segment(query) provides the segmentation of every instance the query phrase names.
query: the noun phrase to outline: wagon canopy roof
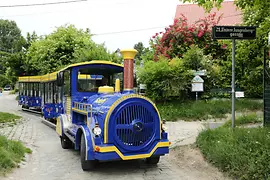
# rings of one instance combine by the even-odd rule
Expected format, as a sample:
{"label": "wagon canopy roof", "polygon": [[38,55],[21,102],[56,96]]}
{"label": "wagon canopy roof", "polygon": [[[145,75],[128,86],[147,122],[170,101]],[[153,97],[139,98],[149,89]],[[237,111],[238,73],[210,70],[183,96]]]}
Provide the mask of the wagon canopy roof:
{"label": "wagon canopy roof", "polygon": [[[60,70],[49,74],[38,76],[25,76],[19,77],[19,82],[44,82],[55,81],[57,77],[57,73],[61,71],[63,71],[70,68],[81,66],[83,67],[88,65],[109,65],[110,67],[111,68],[105,67],[103,66],[103,69],[106,68],[104,69],[108,68],[108,71],[114,71],[119,72],[123,71],[123,65],[115,63],[110,61],[102,60],[92,60],[92,61],[77,63],[69,65],[64,68]],[[99,71],[101,67],[97,67],[97,72]],[[112,70],[115,69],[117,70]],[[94,67],[93,69],[95,69]]]}

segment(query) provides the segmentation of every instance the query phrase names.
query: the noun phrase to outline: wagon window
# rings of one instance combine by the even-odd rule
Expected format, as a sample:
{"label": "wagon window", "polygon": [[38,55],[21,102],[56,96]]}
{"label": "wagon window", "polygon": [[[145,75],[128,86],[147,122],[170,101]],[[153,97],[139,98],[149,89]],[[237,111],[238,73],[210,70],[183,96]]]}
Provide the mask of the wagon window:
{"label": "wagon window", "polygon": [[68,70],[64,71],[64,96],[70,96],[71,88],[71,81],[70,72],[71,71]]}
{"label": "wagon window", "polygon": [[24,89],[22,88],[24,88],[23,84],[24,86],[24,83],[19,83],[19,95],[25,95],[23,93]]}

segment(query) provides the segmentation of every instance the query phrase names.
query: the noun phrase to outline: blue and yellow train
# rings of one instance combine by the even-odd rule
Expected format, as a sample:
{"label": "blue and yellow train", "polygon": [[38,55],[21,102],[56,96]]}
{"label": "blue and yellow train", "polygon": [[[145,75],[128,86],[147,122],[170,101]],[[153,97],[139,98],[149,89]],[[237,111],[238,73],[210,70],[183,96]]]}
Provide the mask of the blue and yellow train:
{"label": "blue and yellow train", "polygon": [[51,121],[55,120],[56,126],[56,131],[60,138],[62,149],[73,148],[80,151],[81,157],[81,165],[83,170],[88,170],[93,169],[98,161],[104,161],[122,159],[122,160],[141,159],[146,159],[146,163],[157,164],[161,156],[169,153],[169,142],[158,110],[154,103],[146,97],[134,93],[133,88],[133,60],[137,51],[133,49],[120,51],[124,58],[124,65],[114,63],[107,61],[93,61],[75,64],[69,66],[56,72],[42,76],[19,77],[19,104],[26,108],[33,108],[41,110],[44,118]]}

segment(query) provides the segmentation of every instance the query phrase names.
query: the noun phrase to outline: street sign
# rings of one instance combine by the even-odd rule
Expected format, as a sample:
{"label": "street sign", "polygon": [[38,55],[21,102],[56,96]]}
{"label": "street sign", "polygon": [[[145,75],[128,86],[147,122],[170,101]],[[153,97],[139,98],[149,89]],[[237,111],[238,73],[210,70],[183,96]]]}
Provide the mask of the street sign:
{"label": "street sign", "polygon": [[235,51],[236,39],[244,40],[245,39],[255,39],[256,37],[256,27],[250,26],[214,26],[212,29],[212,38],[215,39],[232,39],[232,92],[232,128],[234,128],[235,124]]}
{"label": "street sign", "polygon": [[203,85],[204,81],[200,76],[196,75],[192,80],[192,87],[191,91],[194,92],[202,92],[203,90]]}
{"label": "street sign", "polygon": [[212,38],[215,39],[255,39],[256,37],[256,27],[250,26],[214,26],[212,29]]}
{"label": "street sign", "polygon": [[198,75],[201,76],[205,76],[206,74],[206,70],[197,71],[193,70],[192,71],[194,76]]}
{"label": "street sign", "polygon": [[244,97],[244,92],[242,91],[236,91],[235,94],[236,99],[237,98],[241,98]]}

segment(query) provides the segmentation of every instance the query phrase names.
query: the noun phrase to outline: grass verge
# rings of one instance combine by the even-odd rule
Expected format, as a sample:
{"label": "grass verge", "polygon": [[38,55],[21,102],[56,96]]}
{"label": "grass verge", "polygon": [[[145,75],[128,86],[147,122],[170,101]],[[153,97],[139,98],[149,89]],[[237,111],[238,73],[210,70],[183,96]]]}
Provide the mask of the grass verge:
{"label": "grass verge", "polygon": [[[215,129],[208,129],[201,132],[197,138],[196,143],[207,160],[213,164],[221,170],[221,171],[226,172],[234,179],[270,179],[270,167],[269,163],[270,159],[270,127],[258,128],[242,128],[236,127],[235,129],[229,128],[231,125],[231,121],[227,121],[223,126]],[[255,113],[251,113],[253,114],[243,115],[236,119],[235,124],[237,126],[245,124],[255,123],[262,122],[261,117],[258,117]]]}
{"label": "grass verge", "polygon": [[[256,115],[256,113],[252,113],[248,114],[245,114],[237,118],[236,118],[235,122],[235,126],[239,126],[247,124],[263,123],[261,122],[263,122],[263,118]],[[225,122],[223,126],[226,127],[231,127],[232,122],[231,121],[230,119],[229,121]]]}
{"label": "grass verge", "polygon": [[32,151],[28,148],[25,147],[21,142],[12,140],[8,140],[5,136],[0,136],[0,174],[2,175],[8,172],[13,168],[18,166],[18,163],[22,161],[24,157],[25,153],[32,153]]}
{"label": "grass verge", "polygon": [[0,112],[0,123],[7,123],[14,122],[22,117],[16,115],[4,112]]}
{"label": "grass verge", "polygon": [[[225,117],[226,114],[231,112],[231,100],[210,100],[206,101],[202,100],[203,101],[189,102],[180,103],[178,102],[173,102],[157,104],[159,110],[162,117],[163,118],[169,121],[175,121],[179,119],[186,120],[203,120],[211,118],[221,118]],[[239,99],[241,100],[236,100],[236,111],[251,111],[262,110],[263,108],[263,103],[258,101],[245,99]]]}

